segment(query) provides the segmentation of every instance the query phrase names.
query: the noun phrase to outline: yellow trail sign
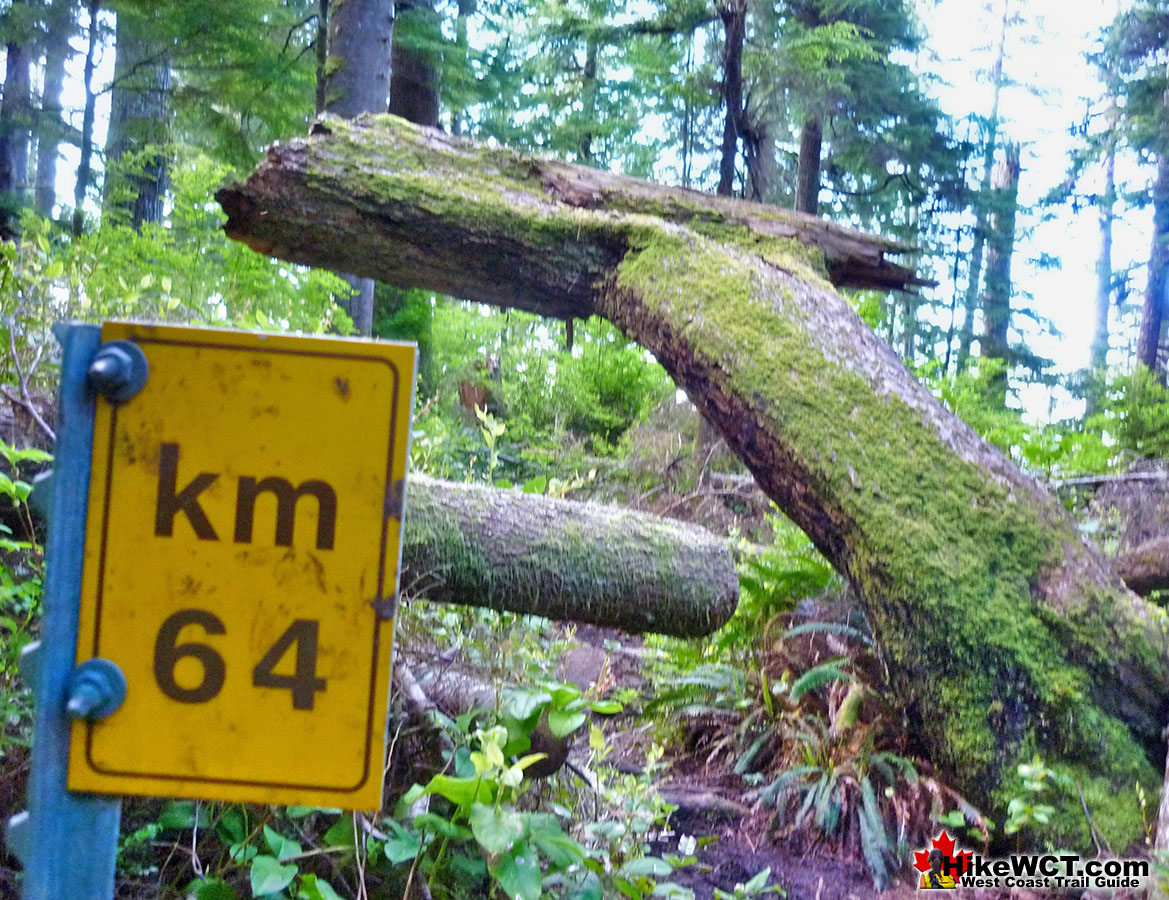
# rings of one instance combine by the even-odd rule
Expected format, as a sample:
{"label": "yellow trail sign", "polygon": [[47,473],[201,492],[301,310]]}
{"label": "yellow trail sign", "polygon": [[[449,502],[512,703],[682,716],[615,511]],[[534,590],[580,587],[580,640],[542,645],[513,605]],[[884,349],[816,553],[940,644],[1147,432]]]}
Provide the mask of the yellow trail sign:
{"label": "yellow trail sign", "polygon": [[102,340],[133,340],[144,352],[150,367],[145,389],[121,406],[98,399],[87,519],[78,661],[104,656],[123,669],[128,687],[124,705],[105,720],[74,723],[68,785],[73,790],[365,809],[379,807],[415,354],[415,346],[107,322]]}

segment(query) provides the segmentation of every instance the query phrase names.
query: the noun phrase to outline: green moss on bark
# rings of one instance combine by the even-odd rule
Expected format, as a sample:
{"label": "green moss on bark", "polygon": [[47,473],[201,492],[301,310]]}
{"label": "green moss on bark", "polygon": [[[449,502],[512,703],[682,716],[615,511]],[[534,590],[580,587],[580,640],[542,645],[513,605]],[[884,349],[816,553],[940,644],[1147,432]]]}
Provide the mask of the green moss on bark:
{"label": "green moss on bark", "polygon": [[[770,493],[856,585],[865,601],[904,707],[907,727],[920,733],[923,746],[963,791],[1001,815],[1012,793],[1016,766],[1038,752],[1050,766],[1076,773],[1099,826],[1116,849],[1139,836],[1131,812],[1133,782],[1157,783],[1147,755],[1150,724],[1131,725],[1141,712],[1158,713],[1116,670],[1118,657],[1150,683],[1146,694],[1162,694],[1167,678],[1165,646],[1150,632],[1147,608],[1134,609],[1120,589],[1090,576],[1053,588],[1043,580],[1085,551],[1069,519],[1051,501],[1004,466],[954,450],[956,424],[931,415],[930,405],[885,348],[824,285],[821,262],[793,241],[760,235],[712,216],[689,219],[688,227],[662,222],[638,199],[639,214],[569,208],[548,193],[526,157],[461,144],[433,155],[425,140],[389,142],[371,168],[367,142],[350,133],[361,126],[331,123],[335,137],[310,150],[321,158],[308,168],[308,185],[381,222],[405,216],[410,252],[424,257],[432,236],[508,258],[508,277],[542,297],[558,291],[596,307],[654,353],[721,428]],[[1075,834],[1076,807],[1068,803],[1052,833]]]}
{"label": "green moss on bark", "polygon": [[[898,396],[886,393],[833,352],[831,330],[807,296],[805,267],[779,263],[805,283],[793,284],[700,238],[661,231],[634,247],[618,270],[616,297],[608,311],[634,335],[667,326],[700,356],[692,373],[674,371],[675,376],[723,396],[743,397],[782,441],[777,451],[808,464],[808,481],[835,526],[850,535],[843,566],[865,599],[912,729],[918,730],[933,758],[969,795],[991,803],[1000,816],[1012,794],[1015,768],[1038,751],[1050,765],[1074,770],[1086,797],[1095,798],[1095,822],[1114,847],[1124,847],[1141,836],[1132,796],[1136,781],[1152,786],[1158,778],[1142,747],[1123,723],[1099,707],[1092,676],[1110,666],[1108,645],[1098,646],[1099,627],[1128,631],[1121,640],[1138,656],[1163,669],[1163,652],[1137,624],[1111,617],[1119,596],[1072,598],[1082,615],[1068,618],[1037,597],[1040,572],[1063,561],[1067,547],[1079,547],[1079,537],[1029,496],[1015,496],[980,467],[961,458]],[[1051,834],[1081,838],[1078,800],[1064,806]]]}

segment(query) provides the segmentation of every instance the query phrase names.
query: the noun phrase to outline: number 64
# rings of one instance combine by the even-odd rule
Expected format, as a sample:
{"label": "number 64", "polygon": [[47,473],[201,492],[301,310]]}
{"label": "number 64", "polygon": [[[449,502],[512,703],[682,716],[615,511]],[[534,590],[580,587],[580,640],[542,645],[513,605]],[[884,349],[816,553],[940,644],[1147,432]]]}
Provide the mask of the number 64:
{"label": "number 64", "polygon": [[[209,644],[198,642],[176,643],[180,632],[185,626],[198,625],[209,635],[225,635],[227,630],[222,620],[208,610],[185,609],[172,614],[163,622],[155,642],[153,668],[156,680],[163,693],[181,703],[201,703],[209,701],[220,693],[226,678],[226,664],[222,656]],[[290,690],[294,709],[313,710],[315,692],[325,690],[326,680],[316,676],[319,622],[315,620],[297,619],[292,623],[263,656],[253,669],[252,682],[254,686]],[[203,678],[195,687],[182,687],[173,677],[178,660],[189,657],[200,662]],[[281,675],[273,671],[294,644],[296,645],[294,675]]]}

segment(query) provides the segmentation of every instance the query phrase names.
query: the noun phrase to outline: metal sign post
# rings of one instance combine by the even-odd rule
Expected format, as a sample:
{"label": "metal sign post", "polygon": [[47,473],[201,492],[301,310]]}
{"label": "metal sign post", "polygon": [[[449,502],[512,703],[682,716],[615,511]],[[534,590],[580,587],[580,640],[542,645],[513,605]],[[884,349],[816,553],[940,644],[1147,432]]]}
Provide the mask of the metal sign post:
{"label": "metal sign post", "polygon": [[416,350],[410,345],[118,323],[56,327],[63,351],[54,475],[33,493],[50,518],[42,639],[22,656],[22,670],[36,697],[28,811],[9,820],[8,845],[24,864],[23,900],[109,900],[113,895],[121,794],[372,809],[381,803],[386,721]]}
{"label": "metal sign post", "polygon": [[36,701],[28,810],[13,817],[8,824],[8,844],[24,865],[23,900],[105,900],[112,897],[121,804],[119,799],[71,792],[66,789],[71,718],[91,715],[116,704],[117,674],[87,674],[75,664],[96,393],[125,388],[133,376],[117,353],[100,356],[100,329],[92,325],[62,325],[53,330],[64,349],[59,392],[59,419],[53,478],[38,489],[52,488],[47,508],[50,524],[46,548],[48,562],[43,610],[42,640],[26,648],[21,669],[34,688]]}

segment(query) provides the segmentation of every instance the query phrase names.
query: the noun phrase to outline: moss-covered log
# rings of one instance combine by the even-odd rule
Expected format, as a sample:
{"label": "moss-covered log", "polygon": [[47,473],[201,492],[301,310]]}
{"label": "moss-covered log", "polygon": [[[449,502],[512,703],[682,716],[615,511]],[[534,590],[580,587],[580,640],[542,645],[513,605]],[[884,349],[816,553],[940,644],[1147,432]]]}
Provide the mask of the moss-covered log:
{"label": "moss-covered log", "polygon": [[688,637],[710,634],[728,620],[738,600],[737,573],[727,544],[701,528],[614,507],[549,498],[412,476],[408,488],[407,520],[403,535],[403,590],[430,600],[471,605],[620,628],[633,633],[653,632]]}
{"label": "moss-covered log", "polygon": [[[247,183],[220,191],[229,233],[265,253],[561,317],[600,313],[653,352],[755,475],[759,484],[852,582],[867,608],[910,727],[953,784],[999,817],[1018,788],[1016,765],[1034,755],[1075,777],[1096,823],[1117,849],[1142,833],[1132,787],[1138,779],[1151,789],[1160,781],[1160,733],[1169,700],[1169,663],[1162,614],[1127,591],[1106,561],[1085,543],[1060,503],[935,401],[829,283],[832,251],[807,235],[843,233],[823,225],[775,233],[766,223],[807,221],[757,206],[639,185],[598,192],[590,186],[609,179],[589,170],[550,165],[512,151],[486,148],[386,117],[347,123],[328,121],[309,139],[274,147]],[[1089,842],[1078,797],[1067,796],[1052,837],[1058,845]]]}
{"label": "moss-covered log", "polygon": [[1142,596],[1146,596],[1154,591],[1162,591],[1169,590],[1169,535],[1163,535],[1147,541],[1132,550],[1117,556],[1114,562],[1117,571],[1128,587]]}

